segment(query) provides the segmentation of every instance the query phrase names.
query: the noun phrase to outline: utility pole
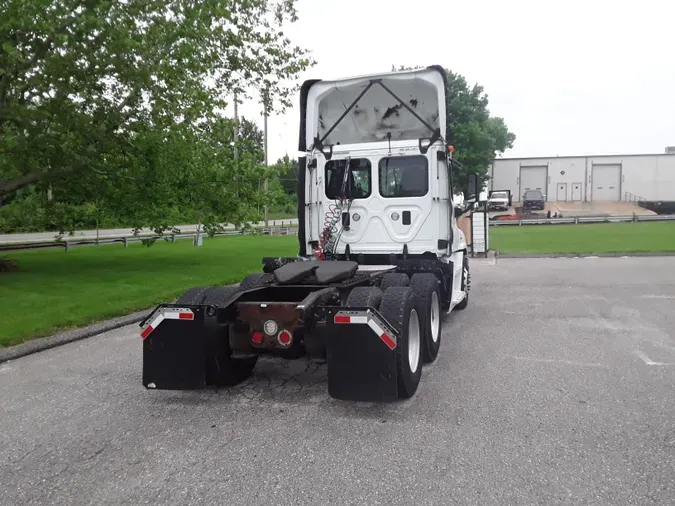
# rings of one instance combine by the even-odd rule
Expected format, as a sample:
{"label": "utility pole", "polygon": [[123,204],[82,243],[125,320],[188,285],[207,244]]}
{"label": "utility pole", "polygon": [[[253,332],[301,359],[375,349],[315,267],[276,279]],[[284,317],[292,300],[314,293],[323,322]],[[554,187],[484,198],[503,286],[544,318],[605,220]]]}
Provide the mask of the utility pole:
{"label": "utility pole", "polygon": [[[264,164],[267,171],[268,161],[268,92],[267,88],[263,91],[264,121]],[[266,196],[264,211],[264,217],[265,227],[268,228],[269,224],[269,219],[267,201],[267,195]],[[266,195],[268,191],[268,179],[266,176],[264,183],[264,190]]]}
{"label": "utility pole", "polygon": [[[236,186],[238,178],[238,151],[239,129],[238,102],[238,97],[236,91],[234,94],[234,117],[235,125],[234,123],[233,142],[234,166],[234,170],[233,179]],[[237,186],[236,196],[238,199],[239,195],[238,188]]]}
{"label": "utility pole", "polygon": [[238,148],[237,144],[239,139],[239,126],[238,107],[238,103],[237,94],[235,91],[234,98],[234,119],[235,123],[234,134],[234,159],[238,161]]}

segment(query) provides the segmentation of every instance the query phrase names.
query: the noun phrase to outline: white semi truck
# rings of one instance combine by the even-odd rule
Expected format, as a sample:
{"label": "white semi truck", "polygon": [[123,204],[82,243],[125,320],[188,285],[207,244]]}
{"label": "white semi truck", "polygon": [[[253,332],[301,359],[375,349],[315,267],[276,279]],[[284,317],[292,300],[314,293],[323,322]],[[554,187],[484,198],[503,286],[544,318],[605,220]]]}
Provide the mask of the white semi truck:
{"label": "white semi truck", "polygon": [[468,306],[470,279],[466,240],[455,220],[476,201],[477,179],[470,176],[462,207],[453,205],[452,150],[446,143],[445,70],[436,66],[419,70],[371,75],[330,81],[314,80],[305,82],[301,88],[300,171],[298,190],[299,255],[291,258],[264,258],[262,272],[247,276],[238,287],[201,287],[189,289],[173,304],[161,304],[141,324],[143,345],[143,384],[150,389],[188,389],[235,384],[252,374],[259,355],[269,354],[293,359],[307,354],[309,359],[327,362],[329,395],[339,399],[381,401],[413,396],[420,382],[423,364],[435,361],[441,344],[442,314]]}

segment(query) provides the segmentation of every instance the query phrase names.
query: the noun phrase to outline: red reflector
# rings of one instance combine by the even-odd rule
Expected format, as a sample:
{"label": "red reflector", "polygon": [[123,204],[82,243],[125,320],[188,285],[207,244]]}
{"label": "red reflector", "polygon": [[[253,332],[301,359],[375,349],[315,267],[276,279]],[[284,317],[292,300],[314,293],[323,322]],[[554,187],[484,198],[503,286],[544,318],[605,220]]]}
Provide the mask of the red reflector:
{"label": "red reflector", "polygon": [[148,337],[153,330],[154,330],[152,326],[147,326],[141,333],[142,340]]}
{"label": "red reflector", "polygon": [[193,320],[194,318],[194,314],[192,313],[179,313],[179,319],[184,320]]}
{"label": "red reflector", "polygon": [[285,330],[282,330],[279,334],[278,339],[279,343],[285,346],[289,345],[292,339],[292,335],[289,331]]}
{"label": "red reflector", "polygon": [[396,347],[396,343],[388,334],[384,333],[380,335],[381,340],[393,351]]}
{"label": "red reflector", "polygon": [[350,323],[350,316],[336,315],[334,318],[334,323]]}
{"label": "red reflector", "polygon": [[262,333],[258,331],[252,334],[252,341],[256,344],[261,344],[263,341],[264,337]]}

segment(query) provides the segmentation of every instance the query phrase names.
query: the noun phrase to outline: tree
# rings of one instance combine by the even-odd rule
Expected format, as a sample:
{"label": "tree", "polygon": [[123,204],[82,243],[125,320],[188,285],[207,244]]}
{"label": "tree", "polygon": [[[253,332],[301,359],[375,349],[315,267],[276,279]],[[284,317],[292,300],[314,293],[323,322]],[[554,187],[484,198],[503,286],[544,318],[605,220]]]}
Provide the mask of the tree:
{"label": "tree", "polygon": [[[488,107],[488,97],[482,86],[476,84],[469,86],[465,77],[446,69],[446,112],[447,142],[455,148],[453,158],[459,162],[453,169],[453,177],[457,188],[465,187],[468,173],[477,173],[484,184],[488,178],[487,172],[490,164],[496,155],[512,147],[516,137],[508,128],[503,118],[491,116]],[[413,70],[408,67],[399,67],[398,71]]]}
{"label": "tree", "polygon": [[[305,50],[292,46],[281,27],[297,19],[293,0],[130,0],[115,2],[100,0],[61,0],[39,1],[6,0],[0,20],[0,198],[7,201],[19,190],[34,186],[42,196],[50,189],[54,204],[93,203],[102,209],[114,208],[122,214],[157,226],[161,213],[134,215],[143,208],[142,202],[125,202],[132,197],[150,199],[150,193],[140,196],[136,190],[144,185],[148,192],[184,204],[180,189],[187,183],[195,188],[204,183],[203,173],[215,178],[233,174],[233,158],[223,160],[222,153],[233,151],[224,139],[231,139],[232,122],[224,121],[220,114],[235,91],[243,98],[249,88],[268,90],[268,96],[277,99],[268,106],[283,110],[295,88],[287,83],[313,62]],[[241,157],[238,163],[242,172],[262,171],[257,158]],[[237,179],[238,196],[231,205],[248,207],[241,197],[246,177]],[[258,143],[257,134],[247,137],[248,123],[242,120],[242,142]],[[210,167],[197,167],[196,163],[212,163]]]}
{"label": "tree", "polygon": [[264,133],[257,125],[257,124],[242,117],[242,118],[239,122],[239,129],[238,133],[240,142],[245,149],[258,151],[260,155],[260,162],[264,162]]}
{"label": "tree", "polygon": [[277,170],[280,183],[287,195],[296,195],[297,193],[298,176],[299,166],[297,159],[291,159],[287,154],[282,158],[278,159],[274,166]]}

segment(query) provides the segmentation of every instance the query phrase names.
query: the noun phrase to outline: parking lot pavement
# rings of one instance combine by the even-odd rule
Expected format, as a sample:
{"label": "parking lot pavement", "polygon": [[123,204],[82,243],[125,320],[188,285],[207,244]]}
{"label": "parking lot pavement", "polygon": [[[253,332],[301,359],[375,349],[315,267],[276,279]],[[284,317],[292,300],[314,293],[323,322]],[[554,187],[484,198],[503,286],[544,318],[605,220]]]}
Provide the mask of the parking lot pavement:
{"label": "parking lot pavement", "polygon": [[675,260],[671,258],[521,259],[472,262],[473,287],[469,309],[446,318],[441,353],[434,364],[425,368],[418,394],[410,401],[380,405],[334,401],[327,396],[324,367],[310,366],[303,362],[260,361],[254,378],[231,390],[195,392],[145,391],[141,386],[141,346],[137,327],[128,327],[0,365],[0,455],[3,504],[294,504],[670,504],[675,494]]}

